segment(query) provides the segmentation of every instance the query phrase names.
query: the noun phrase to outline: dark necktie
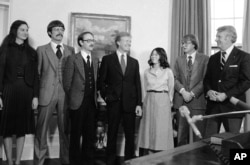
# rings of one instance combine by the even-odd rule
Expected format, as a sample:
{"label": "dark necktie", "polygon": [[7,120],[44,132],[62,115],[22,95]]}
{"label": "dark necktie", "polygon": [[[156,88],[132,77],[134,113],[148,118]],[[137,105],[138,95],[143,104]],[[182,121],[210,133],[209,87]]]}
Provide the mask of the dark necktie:
{"label": "dark necktie", "polygon": [[191,79],[192,69],[192,56],[188,56],[188,64],[187,62],[188,66],[188,70],[187,79],[187,83],[188,89],[190,84]]}
{"label": "dark necktie", "polygon": [[90,57],[91,56],[87,55],[87,67],[90,68]]}
{"label": "dark necktie", "polygon": [[123,74],[125,73],[126,67],[124,56],[125,55],[121,55],[121,66]]}
{"label": "dark necktie", "polygon": [[61,60],[62,54],[62,53],[60,49],[61,45],[57,45],[56,49],[57,48],[56,54],[59,60],[60,58]]}
{"label": "dark necktie", "polygon": [[226,52],[222,51],[224,52],[221,52],[221,63],[220,61],[221,65],[220,67],[222,71],[226,62],[225,56]]}

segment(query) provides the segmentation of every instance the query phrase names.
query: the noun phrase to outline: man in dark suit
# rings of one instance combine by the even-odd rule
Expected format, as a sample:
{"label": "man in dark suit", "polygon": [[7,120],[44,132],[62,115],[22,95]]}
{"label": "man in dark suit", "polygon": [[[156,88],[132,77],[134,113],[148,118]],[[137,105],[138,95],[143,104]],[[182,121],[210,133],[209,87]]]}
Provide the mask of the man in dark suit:
{"label": "man in dark suit", "polygon": [[37,47],[38,59],[38,71],[40,78],[39,106],[38,113],[36,129],[35,140],[35,149],[34,158],[37,164],[38,165],[43,165],[48,151],[47,140],[47,131],[52,117],[55,110],[57,111],[57,117],[59,133],[60,153],[61,164],[68,164],[69,162],[68,154],[69,140],[65,132],[65,127],[69,124],[65,122],[67,116],[66,114],[67,106],[65,98],[65,93],[63,87],[62,76],[62,72],[64,68],[65,63],[68,56],[74,54],[74,49],[62,43],[64,31],[65,30],[64,25],[61,21],[55,20],[50,22],[47,28],[47,32],[50,38],[51,38],[51,42],[45,45]]}
{"label": "man in dark suit", "polygon": [[133,58],[129,56],[129,53],[131,45],[131,36],[127,33],[123,32],[117,35],[115,40],[117,47],[117,51],[114,53],[103,57],[100,69],[100,90],[102,98],[106,101],[107,105],[108,126],[107,145],[107,165],[115,165],[117,136],[117,134],[120,122],[122,121],[123,126],[125,135],[125,160],[133,158],[135,153],[135,119],[136,115],[141,115],[142,112],[141,107],[141,84],[140,79],[139,66],[138,61]]}
{"label": "man in dark suit", "polygon": [[[204,80],[204,87],[207,98],[207,109],[206,114],[212,114],[236,111],[240,110],[232,104],[229,100],[232,96],[237,98],[245,102],[245,91],[250,88],[250,55],[234,46],[237,38],[236,29],[232,26],[222,26],[217,29],[216,41],[220,51],[211,56],[208,63],[206,74]],[[226,132],[238,133],[241,127],[242,119],[244,114],[241,115],[237,115],[222,117],[208,119],[206,125],[206,131],[205,136],[208,137],[214,134],[219,132],[222,122]]]}
{"label": "man in dark suit", "polygon": [[65,70],[63,76],[64,88],[69,100],[70,115],[71,121],[70,146],[69,150],[70,160],[70,165],[78,165],[82,164],[87,165],[94,165],[94,144],[95,140],[96,104],[96,88],[97,70],[98,60],[93,58],[91,52],[94,47],[94,35],[90,32],[82,32],[78,37],[78,44],[81,48],[80,52],[74,55],[69,57],[65,66]]}
{"label": "man in dark suit", "polygon": [[[206,71],[206,69],[209,57],[201,53],[197,52],[199,47],[199,43],[198,38],[192,34],[188,34],[183,37],[182,44],[183,50],[185,54],[177,58],[174,68],[175,82],[174,108],[177,109],[183,105],[186,105],[190,111],[191,116],[196,115],[205,115],[206,104],[204,94],[203,81]],[[189,125],[185,117],[181,117],[182,114],[178,112],[178,146],[183,145],[188,143]],[[203,122],[197,122],[197,126],[202,134],[203,133],[204,127]],[[194,141],[199,140],[194,135]]]}

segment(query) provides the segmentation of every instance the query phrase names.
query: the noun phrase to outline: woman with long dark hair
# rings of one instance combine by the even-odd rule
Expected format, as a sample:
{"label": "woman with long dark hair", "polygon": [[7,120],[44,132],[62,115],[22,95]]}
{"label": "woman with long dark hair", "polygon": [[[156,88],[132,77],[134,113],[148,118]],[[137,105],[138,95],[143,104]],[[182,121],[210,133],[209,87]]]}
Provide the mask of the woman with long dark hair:
{"label": "woman with long dark hair", "polygon": [[[167,54],[163,48],[155,48],[151,53],[150,58],[148,62],[150,67],[145,70],[144,77],[144,81],[146,93],[143,104],[143,113],[142,118],[140,123],[139,136],[139,148],[145,153],[154,152],[165,150],[173,148],[173,133],[172,124],[171,109],[173,97],[174,89],[174,78],[172,70],[170,68],[167,58]],[[145,151],[150,151],[148,152],[144,152]]]}
{"label": "woman with long dark hair", "polygon": [[16,155],[15,164],[19,165],[22,154],[24,144],[25,140],[25,134],[34,133],[34,113],[33,109],[37,109],[38,103],[38,90],[39,82],[38,78],[37,55],[35,50],[29,45],[28,40],[28,24],[24,21],[20,20],[16,20],[11,25],[9,34],[5,38],[2,43],[0,49],[0,109],[2,110],[2,114],[0,126],[0,134],[4,139],[4,146],[7,159],[8,165],[13,165],[12,154],[12,149],[13,141],[12,136],[15,135],[16,137]]}

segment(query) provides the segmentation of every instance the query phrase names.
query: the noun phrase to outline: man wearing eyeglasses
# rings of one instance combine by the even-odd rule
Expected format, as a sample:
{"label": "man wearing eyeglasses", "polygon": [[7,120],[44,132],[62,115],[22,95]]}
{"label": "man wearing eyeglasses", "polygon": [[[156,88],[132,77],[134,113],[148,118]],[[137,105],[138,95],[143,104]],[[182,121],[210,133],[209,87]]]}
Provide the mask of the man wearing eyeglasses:
{"label": "man wearing eyeglasses", "polygon": [[96,95],[97,97],[96,87],[98,59],[94,57],[91,53],[94,47],[94,35],[90,32],[84,32],[79,35],[77,40],[80,47],[80,52],[74,55],[69,57],[66,63],[64,72],[63,76],[64,88],[69,100],[70,115],[71,121],[70,144],[70,148],[69,152],[71,165],[78,165],[82,164],[87,165],[94,165],[94,154],[95,132],[95,125],[97,109],[96,106]]}
{"label": "man wearing eyeglasses", "polygon": [[[184,55],[179,56],[176,61],[174,68],[175,82],[174,108],[179,109],[183,105],[187,106],[191,114],[191,116],[196,115],[205,115],[206,104],[203,89],[203,78],[204,78],[209,57],[203,54],[198,52],[199,44],[198,38],[192,34],[188,34],[183,37],[182,47],[184,52]],[[183,116],[182,111],[177,111],[178,123],[178,130],[177,145],[180,146],[189,143],[189,125],[185,117]],[[204,126],[203,122],[198,122],[197,126],[203,136]],[[198,139],[195,135],[193,140],[197,141]]]}
{"label": "man wearing eyeglasses", "polygon": [[63,87],[62,77],[62,73],[67,57],[74,53],[74,49],[62,43],[65,28],[63,23],[58,20],[54,20],[49,23],[47,27],[47,31],[48,35],[51,39],[51,42],[45,45],[37,47],[38,59],[38,70],[40,78],[39,108],[38,111],[35,139],[35,149],[34,158],[37,165],[43,165],[48,152],[47,137],[47,131],[51,120],[53,116],[53,112],[56,111],[57,113],[57,119],[59,132],[60,154],[60,159],[62,164],[69,164],[69,141],[68,137],[65,133],[67,125],[67,106],[65,98],[65,93]]}

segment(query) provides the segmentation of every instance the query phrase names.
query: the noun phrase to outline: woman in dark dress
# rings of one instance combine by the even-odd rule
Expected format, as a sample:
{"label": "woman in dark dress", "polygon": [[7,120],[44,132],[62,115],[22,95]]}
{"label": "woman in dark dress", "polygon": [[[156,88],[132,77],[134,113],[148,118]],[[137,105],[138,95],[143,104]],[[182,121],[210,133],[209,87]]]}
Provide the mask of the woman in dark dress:
{"label": "woman in dark dress", "polygon": [[10,29],[10,33],[4,39],[0,48],[0,108],[2,112],[0,127],[0,134],[4,139],[4,146],[7,159],[8,165],[13,165],[12,156],[12,146],[13,142],[12,137],[14,134],[16,137],[16,157],[15,164],[20,164],[25,138],[25,134],[29,134],[34,133],[34,113],[33,109],[37,109],[38,103],[38,88],[39,82],[38,78],[37,55],[35,50],[29,45],[28,40],[28,27],[27,23],[21,20],[16,20],[18,21],[13,22]]}

